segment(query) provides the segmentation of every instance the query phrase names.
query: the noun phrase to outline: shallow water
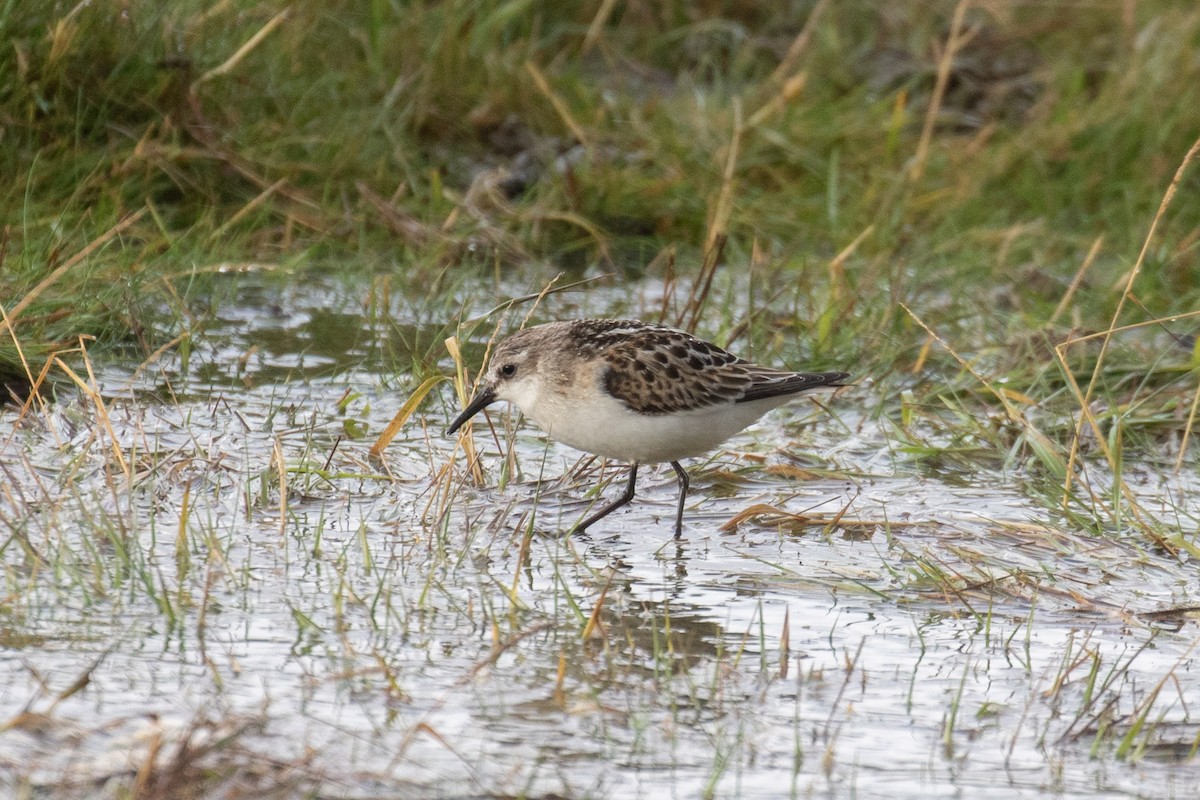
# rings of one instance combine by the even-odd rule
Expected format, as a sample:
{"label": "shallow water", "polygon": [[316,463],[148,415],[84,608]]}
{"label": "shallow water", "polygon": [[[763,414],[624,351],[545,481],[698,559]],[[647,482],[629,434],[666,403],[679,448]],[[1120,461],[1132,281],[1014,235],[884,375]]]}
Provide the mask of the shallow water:
{"label": "shallow water", "polygon": [[[894,461],[888,425],[852,415],[860,385],[829,401],[834,417],[805,401],[774,414],[694,470],[682,542],[670,539],[676,486],[669,468],[646,473],[635,503],[578,537],[556,535],[587,510],[598,482],[609,495],[624,482],[620,465],[574,472],[581,458],[521,425],[514,434],[515,476],[484,425],[474,426],[485,482],[469,488],[461,451],[440,433],[455,405],[449,388],[426,403],[376,465],[366,450],[414,384],[386,371],[382,356],[433,332],[365,324],[355,292],[318,285],[288,288],[265,315],[261,305],[231,307],[194,342],[187,366],[173,355],[132,377],[132,365],[96,366],[126,476],[95,406],[72,394],[17,421],[15,408],[0,410],[4,592],[0,612],[0,787],[40,787],[47,796],[111,794],[150,758],[160,769],[190,731],[194,747],[215,742],[197,761],[241,770],[241,786],[294,784],[323,796],[812,797],[1194,796],[1200,786],[1195,760],[1196,626],[1151,624],[1137,613],[1195,603],[1195,567],[1158,553],[1133,536],[1098,539],[1073,528],[1026,491],[1023,477],[979,472],[972,482],[931,475]],[[1195,478],[1139,482],[1143,498],[1177,510]],[[827,525],[757,517],[723,532],[722,526],[756,503],[822,518]],[[453,481],[432,477],[454,458]]]}

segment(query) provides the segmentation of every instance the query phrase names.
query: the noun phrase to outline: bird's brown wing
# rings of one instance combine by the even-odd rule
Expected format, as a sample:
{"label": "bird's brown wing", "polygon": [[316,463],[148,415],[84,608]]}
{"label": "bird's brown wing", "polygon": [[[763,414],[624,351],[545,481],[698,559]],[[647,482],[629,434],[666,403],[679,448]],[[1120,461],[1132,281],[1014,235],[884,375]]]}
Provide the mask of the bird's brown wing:
{"label": "bird's brown wing", "polygon": [[615,338],[600,353],[606,366],[602,379],[605,389],[631,409],[640,413],[659,414],[678,412],[794,394],[823,385],[835,385],[848,375],[844,373],[803,374],[764,368],[743,360],[714,345],[677,330],[661,327],[648,327],[632,335]]}

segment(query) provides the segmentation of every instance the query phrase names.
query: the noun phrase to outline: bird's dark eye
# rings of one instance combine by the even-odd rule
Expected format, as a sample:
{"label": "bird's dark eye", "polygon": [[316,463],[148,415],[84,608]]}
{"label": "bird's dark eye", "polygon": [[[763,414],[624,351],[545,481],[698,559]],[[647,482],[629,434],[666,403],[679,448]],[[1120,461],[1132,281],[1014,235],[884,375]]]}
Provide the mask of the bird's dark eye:
{"label": "bird's dark eye", "polygon": [[515,364],[508,363],[501,366],[499,371],[502,376],[507,377],[511,377],[516,374],[517,368]]}

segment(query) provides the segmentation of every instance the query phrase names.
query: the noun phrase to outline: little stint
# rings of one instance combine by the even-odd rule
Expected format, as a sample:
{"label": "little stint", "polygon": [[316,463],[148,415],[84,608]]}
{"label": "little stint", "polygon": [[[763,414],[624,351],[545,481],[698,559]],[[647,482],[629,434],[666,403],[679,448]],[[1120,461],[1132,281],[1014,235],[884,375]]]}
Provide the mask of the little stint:
{"label": "little stint", "polygon": [[634,499],[638,464],[668,462],[677,474],[680,488],[675,525],[675,539],[682,536],[682,517],[690,479],[678,460],[706,453],[796,395],[815,388],[841,386],[848,372],[798,373],[757,366],[688,333],[659,324],[617,319],[583,319],[548,323],[518,331],[499,343],[472,400],[446,431],[452,435],[470,418],[498,399],[511,402],[555,440],[580,450],[631,464],[625,493],[573,527],[580,532]]}

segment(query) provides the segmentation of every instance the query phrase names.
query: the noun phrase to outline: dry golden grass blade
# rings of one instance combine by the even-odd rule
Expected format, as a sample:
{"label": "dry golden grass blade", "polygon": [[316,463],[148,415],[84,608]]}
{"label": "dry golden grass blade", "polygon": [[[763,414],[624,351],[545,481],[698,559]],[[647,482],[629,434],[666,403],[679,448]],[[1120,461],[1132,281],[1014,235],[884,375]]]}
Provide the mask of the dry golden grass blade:
{"label": "dry golden grass blade", "polygon": [[870,224],[859,234],[829,262],[828,268],[830,276],[831,292],[835,303],[840,303],[845,295],[845,263],[868,237],[873,233],[875,228],[874,224]]}
{"label": "dry golden grass blade", "polygon": [[54,356],[54,362],[89,398],[94,404],[101,424],[107,432],[114,457],[121,471],[128,480],[130,476],[130,469],[125,459],[109,417],[107,409],[100,394],[58,357]]}
{"label": "dry golden grass blade", "polygon": [[1181,313],[1107,329],[1083,336],[1070,338],[1055,347],[1064,350],[1072,346],[1098,338],[1110,338],[1115,334],[1150,326],[1164,326],[1169,323],[1200,316],[1200,310]]}
{"label": "dry golden grass blade", "polygon": [[[1127,275],[1124,289],[1112,317],[1109,329],[1099,334],[1102,338],[1102,344],[1091,375],[1086,392],[1080,395],[1073,379],[1071,381],[1080,409],[1068,461],[1069,465],[1075,463],[1085,421],[1093,430],[1098,440],[1103,441],[1105,437],[1101,433],[1098,424],[1090,410],[1090,405],[1112,337],[1115,333],[1138,326],[1117,327],[1124,306],[1132,294],[1133,286],[1142,268],[1160,222],[1175,195],[1187,168],[1200,150],[1200,137],[1192,145],[1177,169],[1162,199],[1145,238],[1137,259]],[[1055,349],[1065,373],[1070,376],[1063,353],[1065,347],[1094,337],[1083,337],[1058,344]],[[1067,472],[1067,481],[1064,487],[1064,503],[1069,492],[1071,472]],[[1110,453],[1106,453],[1110,465],[1116,467]]]}
{"label": "dry golden grass blade", "polygon": [[273,442],[273,460],[277,471],[280,499],[279,504],[280,526],[279,534],[282,540],[286,534],[288,499],[287,470],[280,439],[276,437]]}
{"label": "dry golden grass blade", "polygon": [[35,382],[20,342],[11,323],[10,319],[2,304],[0,304],[0,320],[9,334],[30,387],[30,394],[26,401],[26,405],[35,398],[44,409],[45,403],[36,387],[41,384]]}
{"label": "dry golden grass blade", "polygon": [[195,27],[208,21],[229,11],[233,4],[234,0],[219,0],[210,7],[190,20],[191,25]]}
{"label": "dry golden grass blade", "polygon": [[578,142],[586,148],[590,148],[588,137],[580,125],[575,121],[565,103],[552,89],[544,74],[540,70],[532,61],[525,61],[525,70],[531,75],[537,88],[549,101],[556,112]]}
{"label": "dry golden grass blade", "polygon": [[581,47],[581,55],[589,53],[601,36],[603,29],[615,8],[617,0],[602,0],[601,4],[590,24]]}
{"label": "dry golden grass blade", "polygon": [[1060,530],[1046,524],[1021,521],[996,521],[1001,530],[1011,532],[1041,535],[1057,533]]}
{"label": "dry golden grass blade", "polygon": [[78,25],[75,18],[88,3],[80,2],[65,16],[55,22],[49,37],[50,45],[46,63],[46,69],[50,69],[56,66],[72,49],[78,29]]}
{"label": "dry golden grass blade", "polygon": [[141,219],[148,212],[145,207],[128,215],[57,268],[41,281],[10,309],[6,317],[0,324],[0,333],[16,324],[21,313],[43,292],[59,280],[74,267],[88,258],[98,249]]}
{"label": "dry golden grass blade", "polygon": [[287,7],[274,16],[223,63],[205,73],[193,84],[198,86],[214,78],[222,76],[231,71],[271,33],[284,21],[290,12]]}
{"label": "dry golden grass blade", "polygon": [[612,584],[612,579],[615,572],[610,572],[609,579],[603,588],[599,597],[597,598],[595,606],[581,634],[581,638],[586,641],[595,636],[604,637],[604,626],[601,617],[602,612],[607,595]]}
{"label": "dry golden grass blade", "polygon": [[819,0],[810,13],[802,29],[793,41],[768,80],[772,84],[778,83],[784,80],[784,76],[792,73],[799,59],[807,49],[815,28],[823,14],[829,4],[829,0]]}
{"label": "dry golden grass blade", "polygon": [[1007,388],[1001,387],[999,391],[1007,398],[1015,402],[1025,405],[1034,406],[1038,404],[1038,401],[1023,393]]}
{"label": "dry golden grass blade", "polygon": [[1200,621],[1200,606],[1186,606],[1147,612],[1140,612],[1135,615],[1144,620],[1160,622],[1171,622]]}
{"label": "dry golden grass blade", "polygon": [[778,677],[782,679],[786,679],[788,675],[790,656],[790,606],[785,609],[785,614],[780,635],[779,652],[779,664]]}
{"label": "dry golden grass blade", "polygon": [[515,602],[519,602],[519,590],[521,574],[526,565],[533,536],[533,527],[527,515],[522,515],[521,526],[517,527],[518,531],[522,526],[527,529],[522,537],[514,567],[512,584],[508,589],[508,594]]}
{"label": "dry golden grass blade", "polygon": [[[1019,411],[1006,393],[998,389],[955,351],[902,302],[901,307],[965,369],[999,400],[1009,420],[1021,428],[1034,452],[1045,467],[1055,473],[1064,486],[1064,505],[1068,502],[1071,480],[1076,462],[1076,445],[1065,462],[1055,445]],[[1148,521],[1149,517],[1138,502],[1135,495],[1123,479],[1118,478],[1120,490],[1142,532],[1157,545],[1172,553],[1178,549],[1156,532]],[[1114,467],[1114,474],[1119,475],[1116,460],[1088,407],[1063,357],[1060,346],[1056,353],[1069,384],[1083,412],[1093,425],[1098,443],[1110,465]],[[1106,507],[1097,495],[1088,487],[1092,501],[1102,507]]]}
{"label": "dry golden grass blade", "polygon": [[906,305],[902,303],[900,305],[920,327],[949,353],[952,357],[995,397],[999,400],[1008,418],[1023,431],[1042,462],[1061,476],[1062,472],[1066,470],[1066,465],[1048,438],[1039,430],[1015,407],[1007,394],[996,387],[961,356]]}
{"label": "dry golden grass blade", "polygon": [[362,199],[372,206],[377,213],[379,221],[411,247],[422,247],[433,241],[443,243],[448,240],[437,227],[423,222],[415,215],[404,210],[391,200],[378,194],[363,181],[359,180],[354,184]]}
{"label": "dry golden grass blade", "polygon": [[187,574],[190,570],[190,551],[187,538],[189,518],[191,514],[191,492],[192,484],[189,482],[184,484],[180,505],[179,519],[176,532],[176,561],[181,577]]}
{"label": "dry golden grass blade", "polygon": [[433,727],[429,723],[422,721],[416,726],[416,730],[424,733],[440,744],[463,763],[469,767],[474,768],[474,764],[460,753],[452,744]]}
{"label": "dry golden grass blade", "polygon": [[462,323],[460,327],[471,327],[496,314],[518,305],[530,302],[540,303],[544,297],[580,288],[592,283],[614,277],[615,273],[606,273],[585,278],[560,286],[553,286],[563,275],[557,275],[541,291],[527,294],[507,300],[489,309],[483,313]]}
{"label": "dry golden grass blade", "polygon": [[[464,483],[454,469],[456,450],[453,456],[437,469],[431,479],[431,484],[434,488],[422,513],[422,519],[427,525],[429,519],[442,519],[448,511],[457,491]],[[455,374],[453,383],[460,406],[464,408],[471,398],[470,381],[457,336],[451,336],[445,340],[444,344],[455,365]],[[471,433],[473,422],[467,421],[456,438],[457,446],[461,446],[466,459],[469,481],[476,486],[485,485],[485,478]],[[492,347],[499,330],[498,322],[484,355],[483,363],[486,364]],[[509,458],[514,457],[510,451]]]}
{"label": "dry golden grass blade", "polygon": [[103,653],[100,657],[95,660],[89,667],[76,677],[74,681],[55,696],[54,700],[47,713],[51,713],[56,709],[59,704],[68,699],[89,686],[91,677],[95,669],[99,667],[101,662],[108,653]]}
{"label": "dry golden grass blade", "polygon": [[0,724],[0,733],[11,731],[23,731],[35,734],[43,733],[54,728],[56,721],[49,715],[44,713],[25,710],[16,714],[6,721]]}
{"label": "dry golden grass blade", "polygon": [[806,525],[812,523],[813,519],[807,515],[793,513],[768,504],[753,504],[734,515],[719,527],[720,532],[730,532],[736,530],[741,523],[759,518],[773,522],[789,522],[795,524]]}
{"label": "dry golden grass blade", "polygon": [[932,336],[927,336],[910,371],[914,375],[920,373],[923,369],[926,362],[932,350],[935,340]]}
{"label": "dry golden grass blade", "polygon": [[[1092,339],[1104,337],[1106,341],[1114,334],[1152,325],[1159,325],[1191,317],[1200,316],[1200,310],[1118,327],[1081,337],[1070,339],[1055,346],[1056,358],[1081,411],[1080,419],[1077,423],[1071,449],[1068,455],[1068,470],[1064,484],[1063,507],[1068,503],[1074,467],[1078,460],[1079,443],[1084,421],[1093,430],[1097,443],[1109,464],[1115,466],[1116,460],[1100,428],[1099,423],[1092,412],[1087,394],[1081,390],[1066,361],[1065,351],[1069,347]],[[1191,423],[1195,410],[1193,405],[1193,412],[1181,443],[1180,455],[1177,461],[1177,468],[1181,461],[1189,439]]]}
{"label": "dry golden grass blade", "polygon": [[777,93],[776,93],[756,111],[751,115],[746,125],[746,129],[753,129],[758,127],[777,113],[801,94],[807,83],[807,72],[800,72],[787,80]]}
{"label": "dry golden grass blade", "polygon": [[145,359],[135,369],[126,383],[127,388],[132,387],[133,384],[147,368],[166,353],[184,340],[190,338],[191,334],[189,331],[185,331],[172,339],[155,350]]}
{"label": "dry golden grass blade", "polygon": [[1052,326],[1066,310],[1084,277],[1094,262],[1103,244],[1104,236],[1100,235],[1096,238],[1084,260],[1075,275],[1047,324]]}
{"label": "dry golden grass blade", "polygon": [[434,387],[449,379],[445,376],[437,375],[428,378],[419,385],[400,408],[369,450],[369,455],[373,458],[380,458],[383,451],[407,422],[416,409]]}
{"label": "dry golden grass blade", "polygon": [[1162,199],[1145,238],[1137,260],[1124,279],[1124,288],[1116,310],[1113,312],[1111,326],[1115,328],[1123,310],[1124,305],[1130,298],[1133,286],[1144,265],[1145,259],[1154,238],[1159,222],[1172,202],[1188,166],[1200,150],[1200,137],[1192,145],[1177,169]]}
{"label": "dry golden grass blade", "polygon": [[733,101],[734,124],[730,142],[727,148],[722,180],[706,235],[704,248],[706,252],[712,251],[718,241],[726,236],[733,207],[736,170],[741,148],[741,143],[744,130],[741,104],[736,96]]}
{"label": "dry golden grass blade", "polygon": [[570,211],[538,211],[520,215],[522,220],[531,222],[552,221],[562,222],[579,228],[587,233],[595,243],[599,251],[601,259],[610,267],[614,265],[607,237],[603,230],[593,222],[585,217]]}
{"label": "dry golden grass blade", "polygon": [[144,756],[136,771],[133,785],[131,791],[131,796],[137,798],[149,797],[151,784],[155,782],[159,769],[159,757],[164,744],[161,730],[156,730],[149,736]]}
{"label": "dry golden grass blade", "polygon": [[1189,444],[1190,436],[1196,421],[1198,408],[1200,408],[1200,381],[1198,381],[1196,389],[1185,426],[1174,468],[1177,473],[1180,470]]}
{"label": "dry golden grass blade", "polygon": [[288,178],[284,177],[279,179],[262,191],[217,228],[209,235],[208,240],[212,242],[222,238],[230,228],[268,200],[288,182]]}
{"label": "dry golden grass blade", "polygon": [[[1080,407],[1082,416],[1096,434],[1095,440],[1108,464],[1112,466],[1115,474],[1119,475],[1117,458],[1109,445],[1107,437],[1103,434],[1086,398],[1065,361],[1062,351],[1056,347],[1055,353],[1072,394]],[[1122,495],[1129,504],[1135,518],[1149,538],[1168,552],[1174,554],[1178,551],[1178,547],[1168,542],[1156,533],[1146,521],[1147,517],[1136,497],[1123,478],[1118,478],[1119,487]],[[1067,470],[1063,478],[1063,491],[1062,505],[1064,509],[1069,505],[1072,480],[1078,460],[1078,440],[1082,425],[1082,420],[1077,428],[1076,438],[1068,455]],[[1103,503],[1091,487],[1087,486],[1087,490],[1093,503],[1107,510],[1107,504]],[[1184,545],[1185,549],[1192,550],[1192,546]]]}
{"label": "dry golden grass blade", "polygon": [[959,0],[955,8],[945,49],[939,62],[935,85],[910,173],[912,179],[919,179],[923,174],[936,121],[949,79],[954,57],[963,43],[960,35],[962,30],[965,13],[970,0]]}
{"label": "dry golden grass blade", "polygon": [[770,476],[783,478],[799,482],[805,482],[819,479],[824,477],[821,473],[787,464],[771,464],[763,468],[763,473]]}
{"label": "dry golden grass blade", "polygon": [[708,299],[717,269],[721,262],[727,240],[726,235],[722,233],[717,238],[712,248],[706,250],[704,260],[698,277],[693,284],[676,325],[690,332],[694,332]]}
{"label": "dry golden grass blade", "polygon": [[[1090,410],[1090,405],[1113,334],[1135,326],[1119,327],[1117,325],[1125,304],[1131,296],[1134,284],[1140,272],[1160,221],[1172,201],[1187,167],[1200,149],[1200,139],[1196,139],[1179,166],[1162,200],[1145,238],[1137,260],[1127,275],[1124,289],[1112,317],[1109,329],[1101,333],[1102,341],[1086,392],[1080,397],[1075,386],[1081,413],[1077,421],[1069,459],[1073,463],[1076,459],[1083,427],[1085,420],[1092,428],[1098,440],[1103,440],[1098,424]],[[1060,344],[1055,349],[1065,370],[1066,363],[1061,354],[1061,348],[1090,337],[1085,337]],[[1110,464],[1116,467],[1110,453],[1106,453]],[[1069,491],[1069,476],[1065,490]]]}
{"label": "dry golden grass blade", "polygon": [[455,487],[453,461],[446,461],[439,466],[431,476],[430,483],[433,489],[428,495],[428,500],[421,513],[421,524],[432,531],[436,521],[442,519],[448,511],[450,503],[454,495],[453,491]]}
{"label": "dry golden grass blade", "polygon": [[[1078,461],[1079,443],[1084,422],[1092,429],[1097,444],[1109,465],[1115,470],[1118,466],[1116,458],[1092,410],[1090,398],[1080,387],[1066,361],[1065,352],[1069,346],[1091,339],[1103,337],[1106,341],[1115,333],[1153,325],[1159,325],[1185,318],[1200,315],[1200,311],[1183,314],[1123,326],[1082,337],[1070,339],[1055,346],[1055,356],[1076,401],[1080,408],[1080,417],[1077,422],[1068,461],[1068,473],[1064,482],[1064,495],[1062,500],[1064,508],[1068,502],[1075,465]],[[1193,413],[1185,430],[1182,440],[1176,469],[1181,462],[1188,443]]]}
{"label": "dry golden grass blade", "polygon": [[[541,303],[554,289],[555,284],[563,277],[563,273],[559,273],[547,283],[534,299],[532,304],[522,320],[520,328],[524,328],[527,325]],[[484,361],[485,365],[490,355],[495,335],[495,332],[493,336],[493,341],[489,341]]]}
{"label": "dry golden grass blade", "polygon": [[557,662],[556,679],[553,697],[555,703],[561,706],[565,705],[566,694],[564,689],[567,670],[567,661],[565,652],[560,651]]}
{"label": "dry golden grass blade", "polygon": [[[36,397],[45,407],[45,403],[40,394],[40,388],[45,382],[51,370],[55,365],[58,356],[61,352],[55,351],[48,356],[41,369],[38,376],[32,383],[27,397],[17,415],[17,421],[24,419]],[[17,430],[16,424],[13,425],[13,432]]]}
{"label": "dry golden grass blade", "polygon": [[[454,387],[461,406],[465,407],[470,401],[466,368],[456,335],[445,339],[445,346],[455,364],[455,370]],[[457,440],[462,447],[473,482],[477,485],[483,485],[484,477],[474,445],[471,434],[472,422],[468,420],[462,427]]]}

